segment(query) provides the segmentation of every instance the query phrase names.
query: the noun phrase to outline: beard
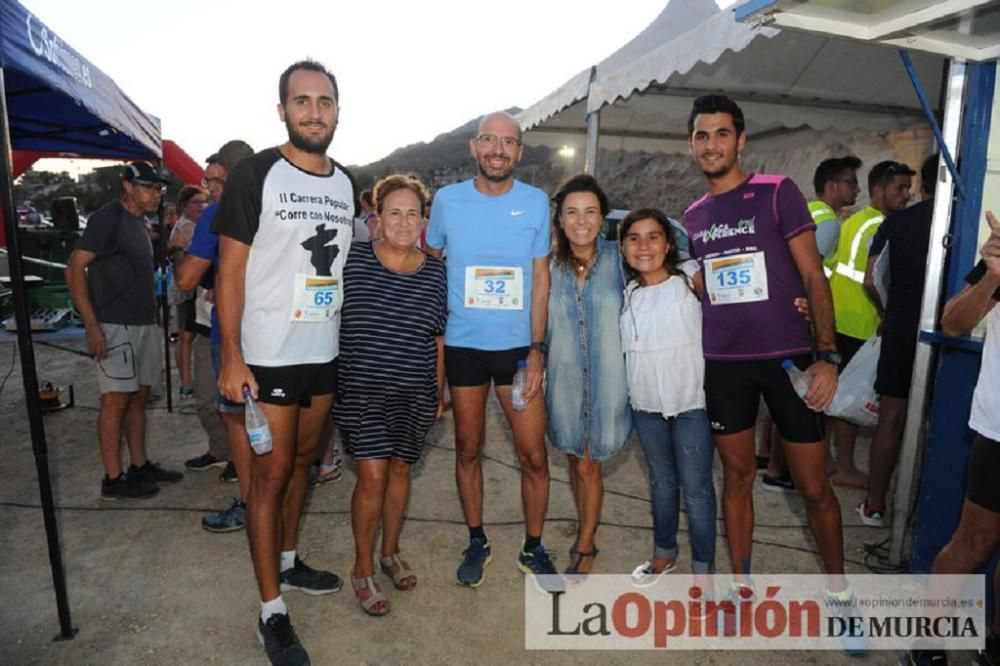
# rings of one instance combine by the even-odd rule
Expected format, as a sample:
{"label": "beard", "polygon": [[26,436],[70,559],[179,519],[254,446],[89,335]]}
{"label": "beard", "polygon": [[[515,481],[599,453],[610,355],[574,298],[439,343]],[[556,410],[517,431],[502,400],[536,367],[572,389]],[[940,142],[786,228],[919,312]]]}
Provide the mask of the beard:
{"label": "beard", "polygon": [[702,169],[703,174],[707,179],[712,180],[723,178],[730,173],[734,165],[733,163],[725,165],[722,165],[713,169]]}
{"label": "beard", "polygon": [[500,170],[494,170],[486,166],[485,161],[493,155],[478,159],[477,160],[478,174],[490,182],[499,183],[509,180],[512,175],[515,167],[513,159],[508,161],[509,166]]}
{"label": "beard", "polygon": [[295,148],[311,154],[325,155],[328,148],[332,141],[336,127],[336,122],[328,133],[314,139],[299,133],[286,116],[285,121],[289,141]]}

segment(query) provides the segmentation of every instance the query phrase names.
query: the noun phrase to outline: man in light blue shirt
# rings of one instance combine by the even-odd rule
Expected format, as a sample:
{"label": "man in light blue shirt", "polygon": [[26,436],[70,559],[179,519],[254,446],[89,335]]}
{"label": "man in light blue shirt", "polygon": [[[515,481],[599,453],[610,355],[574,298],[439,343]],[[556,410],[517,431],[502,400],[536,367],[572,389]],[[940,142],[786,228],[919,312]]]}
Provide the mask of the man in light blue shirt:
{"label": "man in light blue shirt", "polygon": [[[552,575],[557,574],[541,542],[549,489],[549,473],[544,439],[545,411],[541,393],[545,357],[550,245],[549,203],[546,193],[512,178],[523,151],[520,128],[510,114],[499,112],[483,117],[469,146],[478,166],[476,178],[442,188],[435,198],[427,237],[427,253],[439,257],[447,250],[449,316],[445,334],[445,359],[454,412],[456,440],[456,478],[470,537],[457,573],[458,583],[478,588],[491,557],[491,546],[483,528],[483,478],[481,466],[486,405],[491,381],[509,423],[521,469],[526,535],[517,566],[527,574]],[[527,406],[516,411],[512,383],[520,361],[526,366],[526,380],[521,395]]]}

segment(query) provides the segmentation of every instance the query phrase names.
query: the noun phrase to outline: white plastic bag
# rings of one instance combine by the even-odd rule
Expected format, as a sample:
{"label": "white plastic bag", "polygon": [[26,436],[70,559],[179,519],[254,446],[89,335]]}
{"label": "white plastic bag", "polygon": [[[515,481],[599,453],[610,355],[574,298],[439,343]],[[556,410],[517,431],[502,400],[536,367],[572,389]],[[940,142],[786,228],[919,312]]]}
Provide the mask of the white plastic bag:
{"label": "white plastic bag", "polygon": [[833,400],[825,411],[830,416],[843,419],[859,426],[875,426],[879,415],[879,401],[874,387],[880,350],[881,340],[880,335],[875,335],[863,344],[840,375],[837,391]]}

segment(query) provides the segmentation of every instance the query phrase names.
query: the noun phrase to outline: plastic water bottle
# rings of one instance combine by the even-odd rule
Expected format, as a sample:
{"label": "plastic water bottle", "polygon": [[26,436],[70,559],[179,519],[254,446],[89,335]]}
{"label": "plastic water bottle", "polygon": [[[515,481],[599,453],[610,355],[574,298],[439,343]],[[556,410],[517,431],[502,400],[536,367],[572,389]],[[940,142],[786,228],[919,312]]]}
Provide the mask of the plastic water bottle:
{"label": "plastic water bottle", "polygon": [[812,379],[810,375],[806,372],[797,368],[791,359],[787,359],[782,363],[782,367],[788,374],[795,392],[804,400],[807,393],[811,385]]}
{"label": "plastic water bottle", "polygon": [[272,437],[267,419],[254,400],[248,387],[244,386],[243,395],[245,402],[245,425],[251,447],[259,456],[271,452],[273,443]]}
{"label": "plastic water bottle", "polygon": [[527,408],[528,402],[523,397],[523,392],[526,381],[526,361],[520,360],[517,364],[517,369],[513,377],[512,386],[512,405],[514,410],[519,411],[523,411]]}

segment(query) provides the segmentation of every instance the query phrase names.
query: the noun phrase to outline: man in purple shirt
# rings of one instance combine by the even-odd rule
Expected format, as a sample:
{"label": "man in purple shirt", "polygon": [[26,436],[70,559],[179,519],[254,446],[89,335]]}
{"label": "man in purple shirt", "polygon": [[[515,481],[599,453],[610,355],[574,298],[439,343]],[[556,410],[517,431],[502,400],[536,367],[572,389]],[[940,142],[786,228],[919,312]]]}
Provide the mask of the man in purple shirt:
{"label": "man in purple shirt", "polygon": [[[788,462],[797,487],[806,502],[807,515],[827,574],[843,574],[843,549],[840,507],[825,474],[825,447],[818,413],[830,403],[838,385],[832,300],[815,239],[815,228],[803,196],[791,180],[783,176],[746,174],[738,162],[746,141],[742,111],[731,99],[717,94],[696,99],[689,121],[690,151],[707,179],[708,193],[689,207],[684,216],[694,252],[702,266],[703,339],[707,409],[724,468],[724,512],[734,573],[740,578],[750,576],[754,519],[752,492],[755,473],[754,431],[760,396],[764,397],[786,447]],[[803,398],[799,397],[781,363],[788,358],[812,380]],[[793,300],[802,296],[809,298],[815,341]],[[837,596],[850,595],[839,575],[829,585]]]}

